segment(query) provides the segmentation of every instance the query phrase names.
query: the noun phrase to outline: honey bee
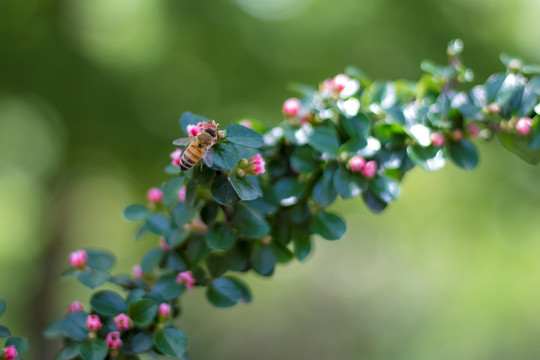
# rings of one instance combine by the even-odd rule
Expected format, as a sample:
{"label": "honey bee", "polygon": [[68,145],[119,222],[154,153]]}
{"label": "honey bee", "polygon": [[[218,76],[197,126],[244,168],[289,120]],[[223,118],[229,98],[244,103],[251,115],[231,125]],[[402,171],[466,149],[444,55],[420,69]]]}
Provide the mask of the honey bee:
{"label": "honey bee", "polygon": [[[190,169],[202,159],[204,160],[205,164],[210,168],[213,164],[213,154],[212,145],[214,144],[214,140],[216,136],[216,127],[211,125],[210,125],[196,135],[177,139],[173,141],[173,144],[179,146],[187,145],[181,155],[180,168],[182,171],[186,171]],[[202,162],[201,164],[201,170],[202,168]]]}

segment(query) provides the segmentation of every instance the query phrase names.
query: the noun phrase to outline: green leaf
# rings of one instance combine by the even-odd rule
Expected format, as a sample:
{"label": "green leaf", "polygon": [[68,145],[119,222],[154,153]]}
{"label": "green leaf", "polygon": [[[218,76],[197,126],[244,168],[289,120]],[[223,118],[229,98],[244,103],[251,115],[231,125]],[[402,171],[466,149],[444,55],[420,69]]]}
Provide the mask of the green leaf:
{"label": "green leaf", "polygon": [[125,313],[127,308],[124,299],[117,293],[113,291],[108,290],[104,290],[96,293],[91,297],[90,303],[93,309],[99,314],[108,317],[112,317],[117,315],[121,313]]}
{"label": "green leaf", "polygon": [[248,181],[244,178],[238,178],[235,174],[231,172],[228,176],[229,181],[231,185],[236,192],[238,196],[241,200],[247,201],[254,200],[261,196],[263,194],[259,190]]}
{"label": "green leaf", "polygon": [[251,129],[239,124],[230,124],[226,129],[226,140],[239,145],[252,148],[258,148],[264,146],[264,141],[262,136],[257,132]]}
{"label": "green leaf", "polygon": [[76,277],[80,283],[92,289],[93,289],[103,284],[108,281],[110,277],[109,273],[103,270],[89,268],[76,273]]}
{"label": "green leaf", "polygon": [[216,279],[208,286],[207,291],[207,298],[214,306],[219,307],[229,307],[235,305],[242,297],[242,291],[237,283],[228,278],[221,277]]}
{"label": "green leaf", "polygon": [[390,203],[394,201],[398,198],[400,193],[400,189],[399,185],[397,181],[391,178],[383,176],[379,176],[370,183],[370,187],[374,194],[379,198],[385,202]]}
{"label": "green leaf", "polygon": [[241,200],[240,199],[232,185],[227,177],[219,177],[213,184],[211,188],[211,192],[212,196],[217,203],[224,205],[231,205]]}
{"label": "green leaf", "polygon": [[503,107],[513,96],[515,91],[519,89],[520,85],[516,74],[509,74],[495,74],[489,77],[486,82],[485,86],[488,103],[496,102]]}
{"label": "green leaf", "polygon": [[0,338],[10,337],[11,333],[8,328],[4,326],[0,326]]}
{"label": "green leaf", "polygon": [[179,272],[188,270],[188,266],[181,256],[174,252],[169,252],[167,259],[167,265],[173,270]]}
{"label": "green leaf", "polygon": [[346,230],[346,225],[342,218],[334,214],[323,211],[319,211],[319,212],[313,215],[311,219],[310,226],[313,233],[315,233],[328,240],[336,240],[341,238],[344,234]]}
{"label": "green leaf", "polygon": [[246,283],[235,277],[229,276],[226,278],[228,279],[236,284],[241,293],[240,302],[248,303],[251,302],[252,298],[251,292],[249,288]]}
{"label": "green leaf", "polygon": [[445,166],[446,162],[443,149],[434,146],[428,147],[423,147],[416,145],[409,145],[407,149],[407,154],[413,163],[418,166],[427,171],[433,172],[442,168]]}
{"label": "green leaf", "polygon": [[309,232],[302,228],[298,226],[293,226],[291,229],[291,237],[293,241],[294,248],[294,254],[298,260],[302,261],[310,254],[311,250],[311,242]]}
{"label": "green leaf", "polygon": [[304,192],[306,188],[306,184],[301,182],[295,177],[283,177],[276,182],[273,187],[274,192],[281,206],[290,206],[296,204]]}
{"label": "green leaf", "polygon": [[196,213],[195,209],[193,207],[189,207],[184,203],[178,203],[174,208],[171,213],[172,217],[173,218],[177,228],[180,229],[187,223],[192,220]]}
{"label": "green leaf", "polygon": [[86,250],[88,257],[88,266],[93,269],[102,270],[106,271],[113,267],[116,261],[116,259],[114,255],[108,251],[92,249]]}
{"label": "green leaf", "polygon": [[136,354],[143,353],[149,351],[154,346],[153,339],[153,334],[149,332],[139,332],[132,334],[126,339],[125,344],[129,347],[130,351]]}
{"label": "green leaf", "polygon": [[144,256],[141,262],[141,267],[143,274],[147,274],[152,272],[154,268],[158,267],[162,261],[165,255],[165,251],[160,248],[156,248],[147,252]]}
{"label": "green leaf", "polygon": [[176,274],[167,274],[160,277],[156,282],[153,287],[153,291],[158,293],[166,300],[171,300],[176,298],[181,295],[184,290],[184,285],[176,283]]}
{"label": "green leaf", "polygon": [[235,207],[233,218],[233,223],[238,233],[238,236],[248,239],[257,239],[269,234],[270,230],[270,226],[263,216],[253,210],[242,204],[240,204]]}
{"label": "green leaf", "polygon": [[351,118],[342,118],[340,121],[348,135],[353,139],[364,139],[368,137],[370,132],[371,122],[367,116],[362,113],[358,113],[357,115]]}
{"label": "green leaf", "polygon": [[362,176],[358,174],[354,174],[343,167],[339,167],[334,174],[333,180],[334,188],[342,198],[346,199],[354,197],[360,195],[367,187],[367,180]]}
{"label": "green leaf", "polygon": [[203,236],[198,236],[191,239],[188,243],[187,247],[183,253],[184,256],[187,262],[192,266],[197,264],[205,258],[210,250],[207,246]]}
{"label": "green leaf", "polygon": [[162,331],[161,331],[154,334],[154,343],[157,348],[162,352],[167,355],[174,357],[181,358],[186,351],[187,341],[185,335],[179,330],[175,328],[168,328]]}
{"label": "green leaf", "polygon": [[[294,255],[292,251],[291,251],[287,248],[286,244],[280,241],[273,241],[270,245],[278,263],[286,263],[293,259]],[[287,231],[288,234],[291,231]]]}
{"label": "green leaf", "polygon": [[135,301],[129,304],[128,311],[128,315],[135,325],[143,328],[151,324],[157,313],[159,305],[153,300],[148,298],[144,298]]}
{"label": "green leaf", "polygon": [[65,346],[56,357],[56,360],[70,360],[74,359],[80,355],[80,347],[81,343],[77,342],[72,342]]}
{"label": "green leaf", "polygon": [[132,221],[139,221],[145,219],[150,213],[149,209],[144,205],[138,204],[134,204],[127,206],[124,211],[124,216],[127,220]]}
{"label": "green leaf", "polygon": [[188,134],[187,127],[189,125],[195,125],[199,123],[200,122],[209,122],[209,120],[203,116],[199,115],[196,115],[190,112],[187,112],[183,113],[179,121],[181,127],[184,131],[187,135]]}
{"label": "green leaf", "polygon": [[14,345],[19,355],[20,356],[21,356],[29,350],[29,343],[27,339],[26,338],[16,337],[12,337],[8,339],[7,338],[5,345],[5,347]]}
{"label": "green leaf", "polygon": [[165,237],[165,241],[168,246],[172,249],[173,249],[183,244],[184,242],[188,237],[190,233],[191,232],[180,230],[182,229],[171,229]]}
{"label": "green leaf", "polygon": [[339,142],[337,132],[332,128],[324,126],[320,126],[315,128],[311,134],[309,135],[308,142],[314,149],[324,154],[325,153],[333,157],[337,156],[338,150],[340,145]]}
{"label": "green leaf", "polygon": [[5,311],[6,307],[6,303],[5,299],[0,298],[0,317]]}
{"label": "green leaf", "polygon": [[315,171],[319,169],[322,163],[314,157],[315,153],[310,146],[302,146],[294,150],[291,156],[290,161],[291,166],[295,171],[300,172],[310,173]]}
{"label": "green leaf", "polygon": [[333,183],[333,178],[335,170],[335,167],[329,165],[324,171],[321,178],[319,180],[315,185],[312,192],[312,197],[315,202],[319,205],[324,207],[328,206],[334,202],[337,197],[337,193]]}
{"label": "green leaf", "polygon": [[152,214],[146,221],[146,225],[148,229],[149,230],[153,233],[159,235],[166,235],[168,232],[170,228],[170,223],[169,219],[165,216],[160,214]]}
{"label": "green leaf", "polygon": [[129,292],[129,293],[126,299],[126,303],[128,306],[132,303],[140,299],[144,296],[146,295],[146,291],[144,289],[138,288]]}
{"label": "green leaf", "polygon": [[459,142],[448,142],[445,148],[446,153],[453,163],[462,168],[466,170],[471,170],[475,168],[479,160],[476,148],[469,140],[463,140]]}
{"label": "green leaf", "polygon": [[212,168],[223,171],[226,171],[234,169],[240,160],[240,157],[237,149],[231,146],[219,143],[213,146],[213,151],[214,163]]}
{"label": "green leaf", "polygon": [[540,161],[540,150],[536,146],[539,140],[533,139],[529,145],[529,141],[528,137],[525,137],[514,134],[499,132],[498,135],[500,141],[507,149],[515,154],[528,163],[534,165],[538,164]]}
{"label": "green leaf", "polygon": [[53,322],[45,329],[43,333],[46,338],[50,339],[57,338],[62,336],[62,329],[63,319],[58,319]]}
{"label": "green leaf", "polygon": [[87,327],[86,322],[87,315],[83,312],[80,311],[68,314],[63,320],[62,325],[62,331],[64,336],[77,340],[83,340],[87,339],[89,330]]}
{"label": "green leaf", "polygon": [[177,176],[170,180],[166,183],[163,189],[163,194],[166,204],[170,204],[174,203],[178,201],[178,193],[180,189],[184,186],[185,178],[182,176]]}
{"label": "green leaf", "polygon": [[207,244],[211,249],[226,250],[232,246],[236,239],[236,234],[233,228],[225,223],[221,223],[219,227],[208,233],[207,234],[205,239]]}
{"label": "green leaf", "polygon": [[370,189],[368,189],[362,193],[363,200],[370,210],[376,213],[380,213],[381,212],[386,208],[388,204],[382,200],[377,197]]}
{"label": "green leaf", "polygon": [[270,246],[258,243],[253,246],[250,259],[252,266],[255,271],[261,275],[266,276],[270,276],[274,271],[275,265],[277,261],[276,256],[273,250]]}
{"label": "green leaf", "polygon": [[95,339],[93,340],[88,340],[84,342],[80,346],[80,354],[83,360],[103,360],[107,357],[108,353],[108,348],[107,344],[104,340],[100,339]]}

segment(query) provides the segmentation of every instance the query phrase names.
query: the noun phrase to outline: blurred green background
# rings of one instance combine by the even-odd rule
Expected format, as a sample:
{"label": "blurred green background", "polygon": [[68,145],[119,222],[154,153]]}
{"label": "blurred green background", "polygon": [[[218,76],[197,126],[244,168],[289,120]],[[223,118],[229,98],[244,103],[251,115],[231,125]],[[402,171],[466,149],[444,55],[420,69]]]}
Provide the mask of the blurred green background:
{"label": "blurred green background", "polygon": [[[198,112],[225,124],[245,115],[273,124],[281,120],[280,109],[291,81],[314,85],[350,64],[360,67],[373,78],[419,78],[419,63],[424,57],[444,62],[446,42],[457,36],[465,41],[465,62],[475,70],[479,83],[489,74],[503,69],[496,56],[503,51],[525,58],[529,63],[540,62],[539,0],[379,0],[205,0],[0,0],[0,295],[8,300],[8,312],[1,320],[16,334],[27,334],[33,344],[28,360],[52,359],[59,344],[42,339],[41,332],[48,322],[64,313],[71,300],[86,301],[90,293],[74,281],[58,281],[58,275],[67,265],[67,253],[81,247],[106,247],[118,253],[118,271],[129,271],[145,250],[156,245],[157,239],[131,240],[134,226],[121,218],[124,205],[143,200],[146,189],[164,180],[163,168],[172,149],[171,140],[180,135],[177,121],[182,111]],[[540,169],[527,165],[496,144],[480,145],[482,163],[472,174],[450,167],[433,175],[416,169],[403,181],[403,196],[380,217],[367,212],[360,199],[340,203],[334,207],[348,219],[349,231],[342,241],[330,243],[317,238],[315,252],[305,263],[283,266],[270,281],[250,274],[246,279],[253,287],[255,302],[224,310],[212,308],[199,290],[186,295],[181,326],[188,335],[191,359],[332,359],[455,360],[534,359],[540,354],[540,239],[537,220],[540,214]]]}

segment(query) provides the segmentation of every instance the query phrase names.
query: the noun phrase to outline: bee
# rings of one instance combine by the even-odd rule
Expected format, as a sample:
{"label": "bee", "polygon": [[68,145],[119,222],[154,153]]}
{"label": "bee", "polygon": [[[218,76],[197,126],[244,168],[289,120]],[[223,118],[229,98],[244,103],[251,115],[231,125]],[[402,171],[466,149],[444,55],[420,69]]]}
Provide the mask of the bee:
{"label": "bee", "polygon": [[[216,128],[209,126],[196,135],[177,139],[173,141],[173,144],[179,146],[187,145],[181,155],[180,168],[182,171],[186,171],[190,169],[202,159],[204,160],[205,164],[210,168],[213,164],[213,154],[212,145],[214,144],[214,140],[216,136]],[[202,168],[202,162],[201,164],[201,170]]]}

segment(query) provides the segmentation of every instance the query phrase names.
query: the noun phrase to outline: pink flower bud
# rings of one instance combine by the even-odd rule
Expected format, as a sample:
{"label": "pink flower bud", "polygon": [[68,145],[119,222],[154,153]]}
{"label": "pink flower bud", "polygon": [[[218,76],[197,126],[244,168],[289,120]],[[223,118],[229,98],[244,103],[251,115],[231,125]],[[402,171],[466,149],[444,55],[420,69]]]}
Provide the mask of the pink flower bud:
{"label": "pink flower bud", "polygon": [[284,102],[283,107],[282,109],[284,114],[288,117],[292,117],[296,116],[299,112],[301,108],[301,103],[299,99],[295,98],[289,98]]}
{"label": "pink flower bud", "polygon": [[143,274],[142,269],[139,265],[135,266],[134,266],[132,270],[135,277],[138,278],[143,278]]}
{"label": "pink flower bud", "polygon": [[118,315],[113,319],[118,330],[123,331],[128,330],[131,325],[131,321],[129,317],[129,316],[126,315],[122,313]]}
{"label": "pink flower bud", "polygon": [[72,267],[76,268],[77,269],[82,269],[86,268],[87,263],[88,259],[88,256],[85,250],[78,250],[74,252],[72,252],[69,256],[69,261]]}
{"label": "pink flower bud", "polygon": [[339,92],[343,90],[347,85],[350,80],[349,76],[348,76],[344,74],[337,74],[332,80],[332,86],[335,91]]}
{"label": "pink flower bud", "polygon": [[186,187],[182,187],[178,192],[178,198],[180,202],[185,202],[186,198]]}
{"label": "pink flower bud", "polygon": [[473,123],[469,123],[467,127],[468,132],[470,137],[474,138],[478,136],[480,132],[480,129],[477,124]]}
{"label": "pink flower bud", "polygon": [[372,179],[376,174],[378,167],[376,162],[374,161],[368,161],[365,165],[361,172],[363,176],[369,179]]}
{"label": "pink flower bud", "polygon": [[169,318],[171,309],[169,304],[167,303],[161,303],[159,306],[159,310],[158,310],[160,318],[164,320],[168,319]]}
{"label": "pink flower bud", "polygon": [[433,133],[431,133],[431,139],[432,145],[437,146],[435,147],[440,147],[444,146],[445,142],[445,138],[443,134],[435,132]]}
{"label": "pink flower bud", "polygon": [[353,172],[361,172],[364,168],[366,164],[366,160],[363,157],[359,156],[354,156],[349,159],[348,163],[349,169]]}
{"label": "pink flower bud", "polygon": [[196,232],[200,232],[202,233],[206,232],[208,227],[207,226],[203,221],[197,218],[195,219],[193,219],[190,224],[191,225],[191,229]]}
{"label": "pink flower bud", "polygon": [[525,117],[521,117],[517,122],[515,126],[517,132],[521,135],[525,136],[529,134],[531,132],[533,121],[531,118]]}
{"label": "pink flower bud", "polygon": [[162,249],[166,251],[172,250],[171,249],[167,243],[166,242],[164,237],[162,237],[160,238],[159,247]]}
{"label": "pink flower bud", "polygon": [[216,138],[214,142],[217,142],[218,139],[224,139],[225,137],[225,132],[222,130],[218,130],[216,134]]}
{"label": "pink flower bud", "polygon": [[75,301],[69,305],[69,312],[72,313],[79,311],[84,311],[84,306],[81,302]]}
{"label": "pink flower bud", "polygon": [[494,115],[499,114],[501,110],[501,106],[499,104],[495,103],[492,103],[487,106],[487,112],[490,114]]}
{"label": "pink flower bud", "polygon": [[250,158],[247,169],[246,169],[249,174],[255,175],[259,175],[265,173],[265,162],[263,158],[260,154],[256,154]]}
{"label": "pink flower bud", "polygon": [[122,346],[123,342],[120,338],[120,332],[116,331],[115,331],[108,333],[106,337],[106,341],[110,349],[118,349]]}
{"label": "pink flower bud", "polygon": [[96,315],[88,315],[86,321],[87,327],[92,331],[98,331],[101,327],[102,325],[100,320],[98,316]]}
{"label": "pink flower bud", "polygon": [[17,358],[18,354],[17,349],[16,351],[15,345],[10,345],[4,349],[4,356],[6,360],[13,360]]}
{"label": "pink flower bud", "polygon": [[191,271],[186,271],[178,274],[176,281],[177,283],[184,284],[187,289],[192,291],[196,282],[193,276]]}
{"label": "pink flower bud", "polygon": [[171,153],[170,156],[172,160],[172,164],[177,167],[179,167],[180,166],[182,150],[181,149],[177,149]]}
{"label": "pink flower bud", "polygon": [[456,141],[461,141],[463,138],[463,134],[461,130],[455,130],[453,134],[453,139]]}
{"label": "pink flower bud", "polygon": [[330,79],[325,79],[319,86],[319,91],[322,92],[330,91],[331,90],[333,86],[332,84],[332,80]]}
{"label": "pink flower bud", "polygon": [[248,128],[253,129],[253,124],[248,120],[241,120],[239,123],[239,124]]}
{"label": "pink flower bud", "polygon": [[157,188],[151,188],[147,193],[147,199],[152,203],[160,203],[163,199],[163,194],[161,190]]}

